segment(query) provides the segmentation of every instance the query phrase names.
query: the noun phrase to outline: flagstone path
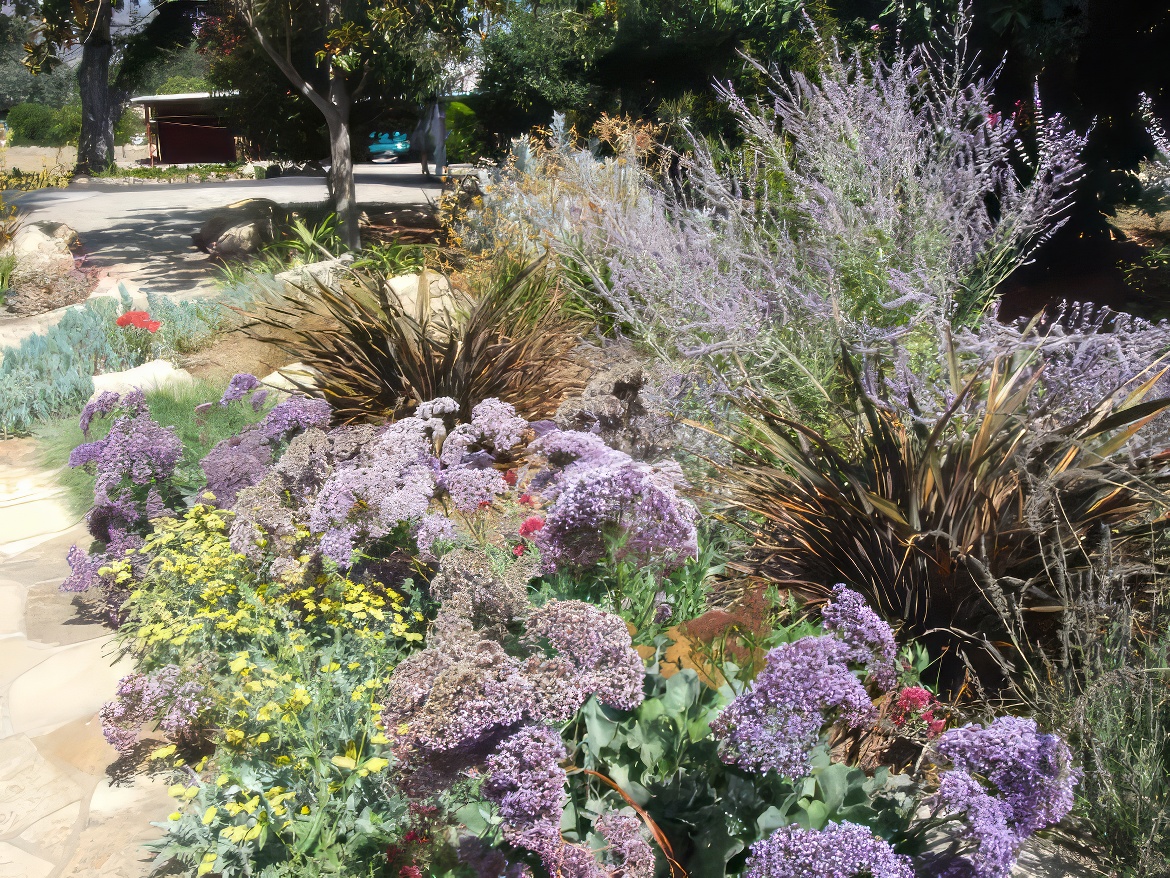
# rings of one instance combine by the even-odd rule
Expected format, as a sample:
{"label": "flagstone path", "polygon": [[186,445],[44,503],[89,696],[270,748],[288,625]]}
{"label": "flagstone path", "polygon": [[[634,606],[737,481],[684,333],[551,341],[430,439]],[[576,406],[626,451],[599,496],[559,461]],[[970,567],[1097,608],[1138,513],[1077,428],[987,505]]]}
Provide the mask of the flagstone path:
{"label": "flagstone path", "polygon": [[112,660],[110,630],[80,613],[74,596],[58,590],[69,569],[64,558],[71,544],[89,542],[81,516],[70,508],[52,473],[39,466],[34,439],[0,441],[0,878],[138,878],[149,873],[150,856],[139,845],[159,832],[149,822],[162,819],[172,810],[165,783],[140,777],[116,783],[106,772],[118,755],[104,740],[96,711],[114,694],[117,681],[130,667]]}

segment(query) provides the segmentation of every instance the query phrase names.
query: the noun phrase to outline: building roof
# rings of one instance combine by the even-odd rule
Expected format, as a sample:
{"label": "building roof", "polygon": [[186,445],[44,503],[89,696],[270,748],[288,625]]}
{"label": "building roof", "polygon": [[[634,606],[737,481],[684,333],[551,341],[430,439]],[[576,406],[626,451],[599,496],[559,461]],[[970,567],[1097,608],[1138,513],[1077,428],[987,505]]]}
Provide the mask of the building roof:
{"label": "building roof", "polygon": [[141,104],[157,104],[189,101],[206,100],[214,98],[222,98],[238,96],[238,92],[233,91],[219,93],[203,92],[157,95],[146,95],[132,98],[130,103]]}

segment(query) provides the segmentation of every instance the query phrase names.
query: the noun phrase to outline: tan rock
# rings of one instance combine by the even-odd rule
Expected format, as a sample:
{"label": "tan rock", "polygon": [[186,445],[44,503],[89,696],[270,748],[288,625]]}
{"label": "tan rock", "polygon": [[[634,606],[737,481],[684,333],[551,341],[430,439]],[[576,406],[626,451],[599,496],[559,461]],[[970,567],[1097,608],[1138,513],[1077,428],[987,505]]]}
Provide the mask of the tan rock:
{"label": "tan rock", "polygon": [[62,851],[75,828],[81,812],[81,801],[71,803],[49,815],[40,819],[21,833],[19,839],[48,854]]}
{"label": "tan rock", "polygon": [[[403,274],[387,280],[387,291],[396,296],[406,313],[416,319],[428,318],[435,324],[441,327],[449,325],[458,311],[465,308],[468,304],[465,297],[453,290],[445,276],[436,272],[426,271],[422,273]],[[420,307],[420,293],[425,290],[427,294],[426,300],[421,303],[424,307]]]}
{"label": "tan rock", "polygon": [[158,359],[128,370],[93,376],[95,390],[92,399],[105,390],[123,393],[136,389],[147,391],[173,386],[191,385],[194,379],[186,370],[177,368],[167,360]]}
{"label": "tan rock", "polygon": [[21,633],[23,629],[23,614],[25,595],[25,588],[18,583],[0,582],[0,636]]}
{"label": "tan rock", "polygon": [[[0,638],[0,694],[10,684],[26,671],[53,655],[53,648],[31,642],[22,635]],[[0,737],[7,733],[0,730]]]}
{"label": "tan rock", "polygon": [[260,382],[265,386],[278,391],[282,391],[287,393],[302,392],[301,387],[316,388],[320,379],[320,373],[305,364],[297,362],[284,367],[264,377]]}
{"label": "tan rock", "polygon": [[109,654],[112,648],[112,635],[85,642],[56,648],[51,656],[24,673],[13,682],[8,692],[8,708],[13,733],[44,733],[65,723],[93,715],[115,694],[118,681],[133,670],[132,662],[126,657],[115,664]]}
{"label": "tan rock", "polygon": [[293,291],[300,290],[307,290],[311,293],[318,284],[330,289],[336,289],[345,269],[354,260],[349,254],[339,258],[309,263],[297,267],[277,274],[273,277],[284,287],[291,287]]}
{"label": "tan rock", "polygon": [[46,758],[72,766],[81,772],[95,779],[103,777],[108,766],[118,758],[118,753],[104,738],[99,717],[93,716],[67,723],[50,733],[33,739],[33,743]]}
{"label": "tan rock", "polygon": [[125,786],[111,786],[107,780],[98,786],[91,798],[86,826],[81,835],[74,855],[61,872],[63,878],[141,878],[150,872],[152,855],[141,847],[143,842],[156,838],[162,833],[150,823],[163,820],[175,806],[167,791],[167,784],[160,778],[150,779],[139,776]]}

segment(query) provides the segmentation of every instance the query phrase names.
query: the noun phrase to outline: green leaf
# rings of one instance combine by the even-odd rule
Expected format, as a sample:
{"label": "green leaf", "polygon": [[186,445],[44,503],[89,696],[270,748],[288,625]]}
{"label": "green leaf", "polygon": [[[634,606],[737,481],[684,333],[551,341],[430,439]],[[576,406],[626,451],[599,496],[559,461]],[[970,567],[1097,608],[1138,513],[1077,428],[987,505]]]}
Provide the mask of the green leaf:
{"label": "green leaf", "polygon": [[667,711],[673,714],[685,713],[690,706],[698,702],[701,691],[701,685],[697,673],[691,669],[683,669],[666,681],[666,691],[662,699],[662,703]]}
{"label": "green leaf", "polygon": [[585,721],[589,742],[595,750],[599,751],[609,746],[617,733],[618,725],[606,715],[602,707],[592,695],[580,711]]}
{"label": "green leaf", "polygon": [[819,788],[820,798],[824,805],[827,814],[835,812],[843,805],[848,787],[847,776],[849,772],[848,767],[840,763],[835,763],[818,772],[816,776],[816,781]]}

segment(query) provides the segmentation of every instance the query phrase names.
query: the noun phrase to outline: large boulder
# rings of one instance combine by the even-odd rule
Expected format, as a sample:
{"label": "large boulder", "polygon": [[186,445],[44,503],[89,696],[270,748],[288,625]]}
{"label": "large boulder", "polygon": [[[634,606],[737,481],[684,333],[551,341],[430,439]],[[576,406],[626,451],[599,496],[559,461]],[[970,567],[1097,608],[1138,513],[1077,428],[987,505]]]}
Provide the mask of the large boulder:
{"label": "large boulder", "polygon": [[77,233],[67,225],[49,222],[39,222],[25,225],[19,229],[7,248],[16,257],[18,265],[26,268],[54,266],[67,263],[69,268],[73,268],[73,256],[71,248],[78,244]]}
{"label": "large boulder", "polygon": [[338,258],[304,264],[275,275],[274,279],[290,292],[301,290],[312,291],[319,284],[328,289],[339,289],[344,270],[353,260],[352,255],[346,254]]}
{"label": "large boulder", "polygon": [[387,291],[397,299],[406,314],[417,319],[427,319],[432,328],[440,332],[449,331],[454,325],[458,313],[467,309],[471,303],[467,297],[451,287],[447,277],[437,272],[424,270],[420,273],[405,274],[389,278],[386,282]]}
{"label": "large boulder", "polygon": [[268,199],[248,199],[230,205],[215,212],[192,237],[194,244],[200,249],[214,256],[225,259],[233,259],[252,254],[275,239],[277,227],[285,221],[286,213],[280,205]]}
{"label": "large boulder", "polygon": [[111,391],[121,394],[137,389],[147,391],[193,384],[193,377],[185,370],[174,367],[169,361],[158,359],[128,370],[94,375],[93,380],[95,389],[91,400],[104,391]]}
{"label": "large boulder", "polygon": [[562,402],[555,415],[555,422],[563,429],[597,433],[608,445],[623,451],[636,459],[656,460],[665,455],[675,443],[674,428],[671,419],[659,410],[656,397],[661,396],[657,378],[646,364],[631,350],[622,346],[616,346],[605,356],[606,361],[588,382],[583,392]]}

